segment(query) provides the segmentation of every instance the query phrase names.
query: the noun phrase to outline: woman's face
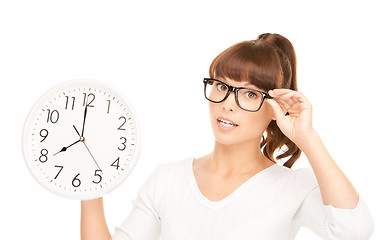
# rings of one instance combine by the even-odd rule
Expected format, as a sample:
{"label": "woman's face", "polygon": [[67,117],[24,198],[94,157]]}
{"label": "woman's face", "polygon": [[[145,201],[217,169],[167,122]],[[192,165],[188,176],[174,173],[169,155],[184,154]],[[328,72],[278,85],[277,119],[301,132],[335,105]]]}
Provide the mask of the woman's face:
{"label": "woman's face", "polygon": [[[261,108],[256,112],[249,112],[241,109],[237,104],[235,100],[235,96],[232,91],[227,98],[227,99],[219,103],[215,103],[209,102],[210,121],[215,138],[218,143],[229,145],[250,142],[258,140],[259,142],[265,130],[274,116],[271,106],[265,102],[263,103]],[[220,80],[234,87],[247,87],[264,91],[247,82],[241,82],[232,80],[228,78],[217,78]]]}

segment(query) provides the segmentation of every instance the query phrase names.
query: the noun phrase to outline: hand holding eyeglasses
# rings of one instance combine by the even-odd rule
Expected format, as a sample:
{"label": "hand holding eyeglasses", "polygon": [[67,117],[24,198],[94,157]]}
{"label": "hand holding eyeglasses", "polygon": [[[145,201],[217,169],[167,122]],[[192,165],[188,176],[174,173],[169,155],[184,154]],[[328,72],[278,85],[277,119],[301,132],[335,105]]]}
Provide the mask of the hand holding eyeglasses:
{"label": "hand holding eyeglasses", "polygon": [[[268,94],[272,97],[276,98],[279,102],[279,103],[271,99],[265,99],[271,106],[274,112],[276,119],[277,124],[281,131],[293,142],[300,147],[300,143],[305,140],[305,134],[313,131],[312,122],[312,106],[308,99],[304,95],[303,93],[288,89],[276,89],[268,91]],[[285,115],[288,111],[289,115]]]}

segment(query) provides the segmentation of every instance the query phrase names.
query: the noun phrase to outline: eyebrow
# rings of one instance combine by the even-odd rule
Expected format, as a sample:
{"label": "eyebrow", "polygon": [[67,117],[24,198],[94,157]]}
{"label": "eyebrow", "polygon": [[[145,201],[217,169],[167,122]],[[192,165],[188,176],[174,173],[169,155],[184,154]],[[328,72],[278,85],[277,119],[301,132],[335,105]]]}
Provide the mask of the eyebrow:
{"label": "eyebrow", "polygon": [[[259,90],[262,90],[260,89],[256,86],[246,81],[236,81],[244,84],[243,85],[243,86],[240,87],[245,87]],[[231,85],[226,79],[221,77],[221,78],[218,80],[223,81],[228,84]]]}

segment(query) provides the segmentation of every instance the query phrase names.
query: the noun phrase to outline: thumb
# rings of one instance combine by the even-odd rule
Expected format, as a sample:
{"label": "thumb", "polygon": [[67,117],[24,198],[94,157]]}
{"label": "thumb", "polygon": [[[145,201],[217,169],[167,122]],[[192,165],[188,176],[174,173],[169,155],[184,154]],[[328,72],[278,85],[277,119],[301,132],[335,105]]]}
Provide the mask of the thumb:
{"label": "thumb", "polygon": [[283,118],[284,118],[285,114],[282,108],[281,107],[275,100],[271,99],[268,99],[266,100],[268,104],[272,107],[274,114],[274,118],[275,116],[274,120],[278,120],[277,121]]}

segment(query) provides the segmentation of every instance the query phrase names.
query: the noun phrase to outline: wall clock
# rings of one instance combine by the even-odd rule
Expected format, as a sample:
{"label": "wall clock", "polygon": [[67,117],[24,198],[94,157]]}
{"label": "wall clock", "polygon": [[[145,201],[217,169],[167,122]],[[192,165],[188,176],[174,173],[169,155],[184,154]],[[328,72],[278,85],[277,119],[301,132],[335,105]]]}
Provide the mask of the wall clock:
{"label": "wall clock", "polygon": [[87,200],[100,197],[116,188],[129,176],[137,161],[140,147],[140,140],[139,123],[130,102],[111,87],[97,81],[84,79],[68,81],[58,85],[49,90],[40,97],[29,112],[24,125],[22,139],[22,146],[25,162],[34,178],[44,187],[57,195],[73,199]]}

